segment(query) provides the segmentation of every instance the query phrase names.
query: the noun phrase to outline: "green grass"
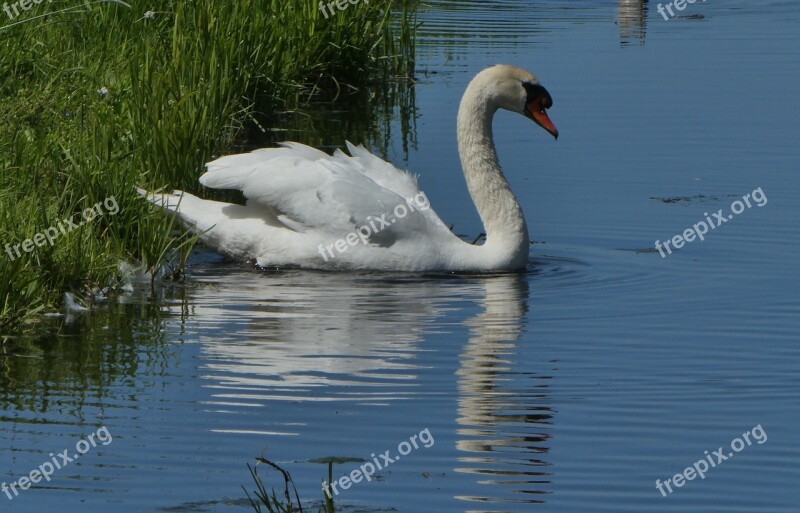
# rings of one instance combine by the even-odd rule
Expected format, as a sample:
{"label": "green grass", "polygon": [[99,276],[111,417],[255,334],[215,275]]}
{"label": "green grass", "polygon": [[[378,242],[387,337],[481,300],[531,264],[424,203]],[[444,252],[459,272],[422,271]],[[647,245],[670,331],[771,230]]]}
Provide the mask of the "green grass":
{"label": "green grass", "polygon": [[[414,74],[414,0],[361,2],[325,20],[313,0],[153,0],[145,6],[113,1],[57,0],[36,5],[12,21],[0,10],[0,243],[0,335],[18,333],[44,312],[59,308],[64,291],[78,292],[115,283],[120,261],[137,262],[156,276],[167,267],[167,275],[178,276],[195,241],[166,218],[154,212],[136,195],[135,188],[200,190],[197,181],[203,163],[231,149],[252,119],[274,119],[270,113],[295,109],[306,101],[334,101],[354,91]],[[19,258],[9,259],[4,244],[17,244],[111,196],[121,207],[115,216],[103,216]]]}

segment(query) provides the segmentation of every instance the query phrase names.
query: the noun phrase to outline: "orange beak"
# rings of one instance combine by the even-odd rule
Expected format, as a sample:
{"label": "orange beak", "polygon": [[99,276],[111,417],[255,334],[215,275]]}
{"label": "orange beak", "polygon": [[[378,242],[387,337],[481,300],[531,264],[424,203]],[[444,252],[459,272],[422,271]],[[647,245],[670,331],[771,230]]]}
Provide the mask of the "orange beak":
{"label": "orange beak", "polygon": [[557,140],[559,133],[557,129],[550,119],[546,111],[546,107],[544,105],[543,98],[539,97],[534,99],[527,103],[524,113],[528,117],[541,127],[543,128]]}

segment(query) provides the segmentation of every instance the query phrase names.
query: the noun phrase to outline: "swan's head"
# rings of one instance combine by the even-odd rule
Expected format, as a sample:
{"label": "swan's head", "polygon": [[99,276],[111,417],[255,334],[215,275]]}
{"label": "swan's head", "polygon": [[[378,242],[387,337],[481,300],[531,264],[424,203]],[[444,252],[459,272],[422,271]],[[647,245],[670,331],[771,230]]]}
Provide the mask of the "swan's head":
{"label": "swan's head", "polygon": [[484,70],[476,76],[475,81],[486,86],[486,91],[497,107],[521,114],[532,120],[557,139],[559,134],[556,128],[548,116],[547,111],[553,104],[552,98],[549,93],[539,82],[535,75],[521,68],[508,65],[496,65]]}

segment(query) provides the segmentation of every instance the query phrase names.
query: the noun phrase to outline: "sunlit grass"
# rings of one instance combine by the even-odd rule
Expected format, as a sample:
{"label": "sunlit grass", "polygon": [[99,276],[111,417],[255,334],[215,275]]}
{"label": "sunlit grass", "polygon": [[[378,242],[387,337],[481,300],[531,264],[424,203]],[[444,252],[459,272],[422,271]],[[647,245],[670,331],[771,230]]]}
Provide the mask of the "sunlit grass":
{"label": "sunlit grass", "polygon": [[57,1],[39,4],[0,28],[0,242],[12,246],[112,195],[118,200],[120,212],[86,224],[55,242],[12,260],[0,246],[0,334],[18,330],[26,321],[47,310],[58,308],[64,291],[79,291],[114,280],[120,260],[139,263],[155,275],[167,263],[179,274],[195,241],[178,230],[174,220],[154,212],[136,195],[136,186],[151,190],[180,188],[195,191],[203,163],[229,149],[253,114],[291,108],[314,97],[330,99],[373,82],[413,75],[414,10],[412,3],[376,0],[351,6],[325,20],[316,3],[305,0],[211,0],[197,1],[159,0],[131,6],[122,2]]}

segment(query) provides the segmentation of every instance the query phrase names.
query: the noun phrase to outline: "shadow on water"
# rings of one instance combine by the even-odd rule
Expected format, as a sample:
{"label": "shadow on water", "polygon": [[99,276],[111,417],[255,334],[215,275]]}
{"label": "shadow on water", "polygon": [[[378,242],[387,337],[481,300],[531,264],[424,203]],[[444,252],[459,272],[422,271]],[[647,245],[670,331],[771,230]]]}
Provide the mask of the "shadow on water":
{"label": "shadow on water", "polygon": [[[162,306],[144,297],[140,297],[132,302],[98,309],[90,314],[76,318],[56,320],[45,327],[55,331],[37,336],[9,339],[0,344],[0,407],[5,415],[19,415],[56,414],[63,408],[73,413],[79,419],[83,417],[82,406],[117,398],[112,392],[114,385],[145,375],[163,375],[172,357],[164,332]],[[68,398],[60,395],[68,390]]]}
{"label": "shadow on water", "polygon": [[[272,113],[256,112],[239,140],[236,150],[245,151],[271,146],[284,141],[295,141],[330,151],[344,147],[345,139],[355,144],[362,144],[384,158],[392,153],[407,161],[409,153],[417,147],[416,124],[416,99],[413,81],[405,79],[375,81],[365,87],[357,89],[344,85],[335,93],[335,97],[325,101],[301,102],[296,110]],[[391,147],[396,141],[400,144],[399,148]]]}

